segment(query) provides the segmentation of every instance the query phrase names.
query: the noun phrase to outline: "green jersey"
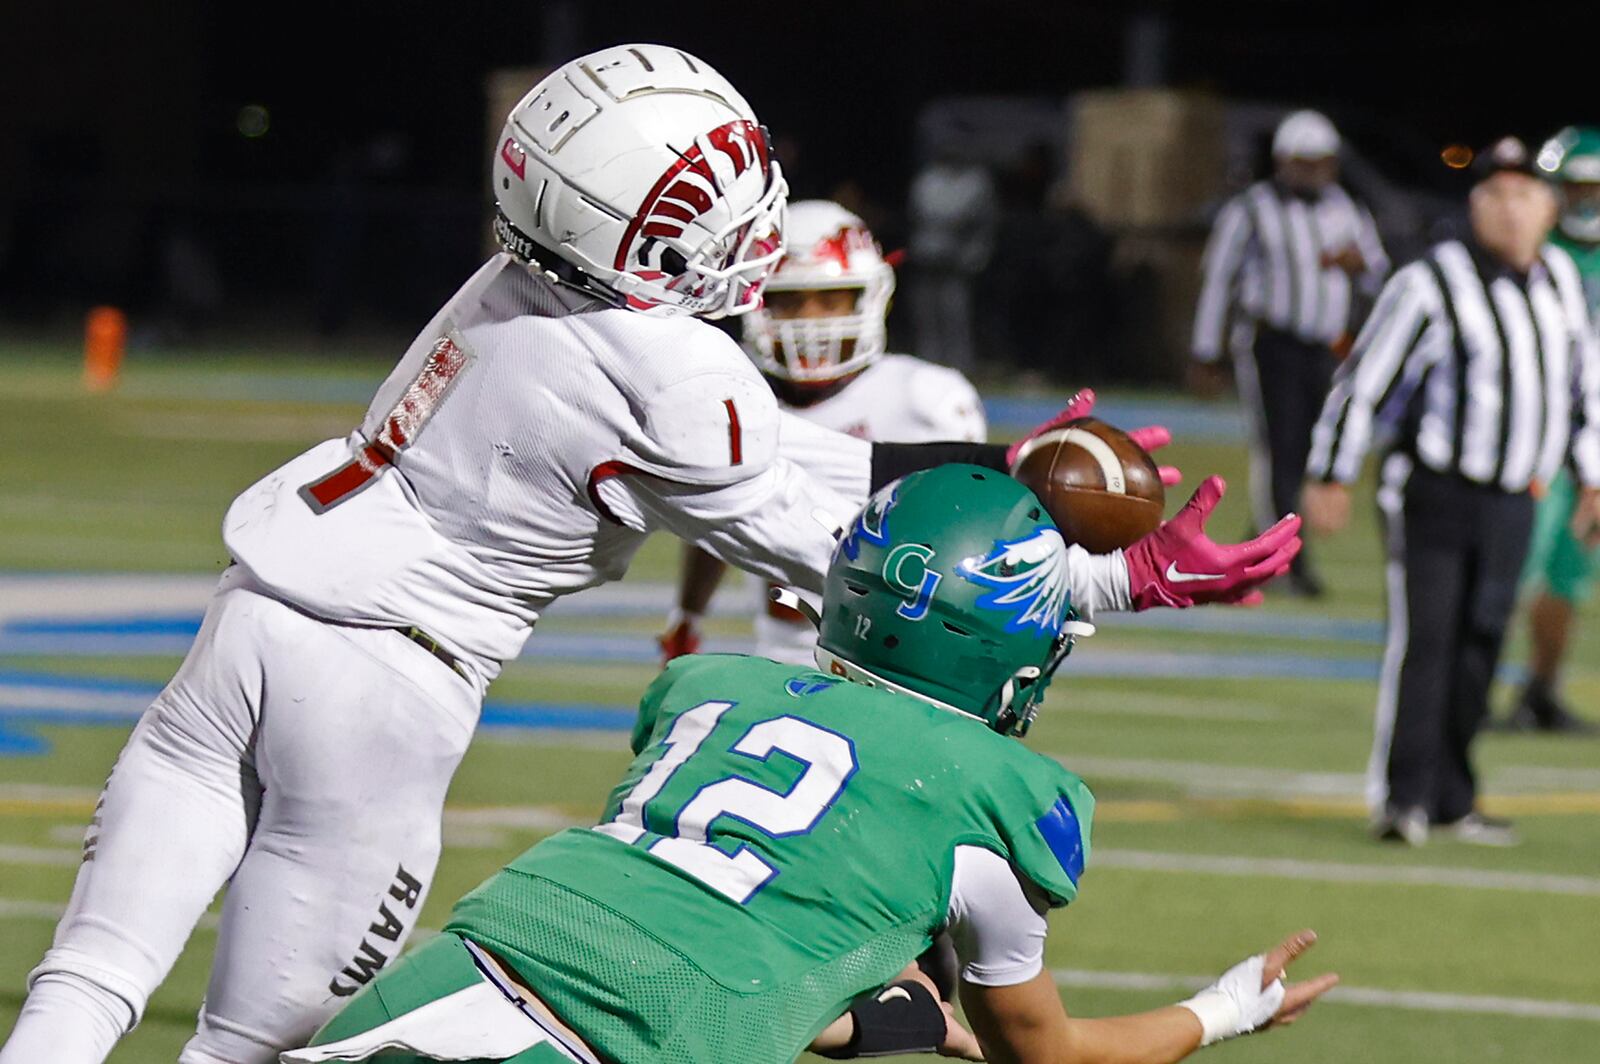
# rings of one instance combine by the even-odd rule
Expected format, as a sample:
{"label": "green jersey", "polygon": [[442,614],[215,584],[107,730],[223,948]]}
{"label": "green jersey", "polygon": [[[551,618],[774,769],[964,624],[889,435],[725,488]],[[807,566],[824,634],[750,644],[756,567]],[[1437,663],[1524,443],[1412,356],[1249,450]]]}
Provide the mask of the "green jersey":
{"label": "green jersey", "polygon": [[1558,231],[1551,235],[1551,242],[1565,251],[1573,258],[1579,270],[1586,296],[1591,317],[1600,316],[1600,244],[1578,241]]}
{"label": "green jersey", "polygon": [[565,831],[533,847],[459,903],[447,927],[501,955],[554,1010],[605,1057],[620,1062],[790,1062],[852,999],[889,981],[926,947],[947,918],[955,847],[980,846],[1005,858],[1055,907],[1073,901],[1088,852],[1093,799],[1081,780],[1046,758],[972,720],[908,697],[756,658],[696,655],[675,660],[646,693],[632,743],[637,757],[612,795],[598,828]]}

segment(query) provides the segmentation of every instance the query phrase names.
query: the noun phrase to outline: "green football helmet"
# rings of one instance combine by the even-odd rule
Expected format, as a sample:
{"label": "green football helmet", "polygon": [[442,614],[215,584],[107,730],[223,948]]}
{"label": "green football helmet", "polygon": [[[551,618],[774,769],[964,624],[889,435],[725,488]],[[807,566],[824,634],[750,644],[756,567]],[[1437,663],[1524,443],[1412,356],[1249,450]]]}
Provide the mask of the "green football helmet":
{"label": "green football helmet", "polygon": [[1600,243],[1600,130],[1592,127],[1566,127],[1543,145],[1536,159],[1538,167],[1557,181],[1561,192],[1560,230],[1571,239],[1586,243]]}
{"label": "green football helmet", "polygon": [[1066,546],[1061,533],[1035,495],[1011,477],[980,466],[952,464],[913,473],[877,491],[838,542],[826,577],[817,653],[819,668],[852,681],[897,690],[942,708],[979,718],[1001,734],[1026,734],[1053,673],[1079,636],[1093,632],[1071,609]]}

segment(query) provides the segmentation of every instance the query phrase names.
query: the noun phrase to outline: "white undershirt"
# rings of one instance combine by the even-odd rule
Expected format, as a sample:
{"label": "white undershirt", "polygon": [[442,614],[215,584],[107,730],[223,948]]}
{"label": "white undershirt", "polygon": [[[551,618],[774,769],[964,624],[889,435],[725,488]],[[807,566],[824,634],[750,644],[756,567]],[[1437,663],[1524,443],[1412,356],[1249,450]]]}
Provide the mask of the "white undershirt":
{"label": "white undershirt", "polygon": [[962,980],[984,986],[1007,986],[1029,981],[1042,970],[1048,903],[1037,888],[1023,880],[1007,860],[987,848],[965,845],[956,847],[947,927],[961,963]]}

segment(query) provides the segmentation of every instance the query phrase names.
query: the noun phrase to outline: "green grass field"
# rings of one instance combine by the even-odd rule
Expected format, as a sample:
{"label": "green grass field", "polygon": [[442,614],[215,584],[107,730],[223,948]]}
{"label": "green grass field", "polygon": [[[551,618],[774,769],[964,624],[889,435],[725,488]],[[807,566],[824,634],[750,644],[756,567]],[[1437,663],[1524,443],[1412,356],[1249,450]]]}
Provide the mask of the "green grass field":
{"label": "green grass field", "polygon": [[[1323,935],[1301,974],[1339,970],[1345,986],[1294,1029],[1209,1050],[1207,1060],[1320,1062],[1594,1061],[1600,1036],[1600,742],[1489,734],[1479,745],[1490,808],[1518,818],[1523,845],[1502,852],[1441,840],[1418,852],[1381,846],[1367,839],[1359,786],[1369,744],[1382,604],[1376,533],[1367,506],[1351,532],[1317,548],[1334,595],[1314,605],[1277,596],[1262,611],[1212,611],[1206,618],[1102,618],[1100,634],[1082,643],[1059,677],[1030,743],[1083,774],[1102,801],[1081,901],[1054,918],[1050,958],[1070,1011],[1094,1016],[1166,1004],[1246,954],[1303,925]],[[214,574],[225,561],[217,530],[225,505],[243,486],[308,444],[347,431],[386,364],[267,352],[131,360],[122,388],[107,396],[84,395],[69,351],[0,344],[0,573]],[[22,690],[38,677],[162,684],[176,666],[183,648],[97,653],[18,640],[0,600],[0,734],[44,741],[44,753],[0,755],[0,1031],[8,1030],[73,878],[78,843],[100,786],[131,724],[125,713],[90,723],[25,712]],[[445,856],[423,924],[438,927],[452,901],[541,834],[537,825],[592,817],[627,758],[620,731],[492,728],[481,733],[451,791]],[[647,662],[605,661],[581,654],[511,662],[490,701],[628,707],[653,673]],[[129,1064],[172,1060],[192,1027],[215,935],[202,926],[138,1028],[111,1058]],[[1212,531],[1232,539],[1245,528],[1243,448],[1230,442],[1180,442],[1170,452],[1192,484],[1213,470],[1235,482]],[[620,618],[554,611],[533,639],[644,641],[659,623],[650,609]],[[1568,690],[1580,708],[1600,707],[1600,633],[1592,623],[1575,647]],[[674,545],[650,542],[629,577],[643,600],[673,574]],[[716,634],[737,636],[743,620],[717,620]],[[60,602],[66,615],[90,602]]]}

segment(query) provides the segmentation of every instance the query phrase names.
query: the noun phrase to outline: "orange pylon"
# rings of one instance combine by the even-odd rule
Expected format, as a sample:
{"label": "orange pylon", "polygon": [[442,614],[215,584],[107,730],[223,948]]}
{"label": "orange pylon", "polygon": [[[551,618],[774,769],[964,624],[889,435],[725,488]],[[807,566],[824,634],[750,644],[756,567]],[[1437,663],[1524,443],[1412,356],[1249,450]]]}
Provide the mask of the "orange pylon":
{"label": "orange pylon", "polygon": [[84,355],[84,383],[87,389],[94,392],[103,392],[112,389],[116,384],[125,352],[127,332],[127,317],[119,308],[108,306],[99,306],[91,309],[86,317]]}

